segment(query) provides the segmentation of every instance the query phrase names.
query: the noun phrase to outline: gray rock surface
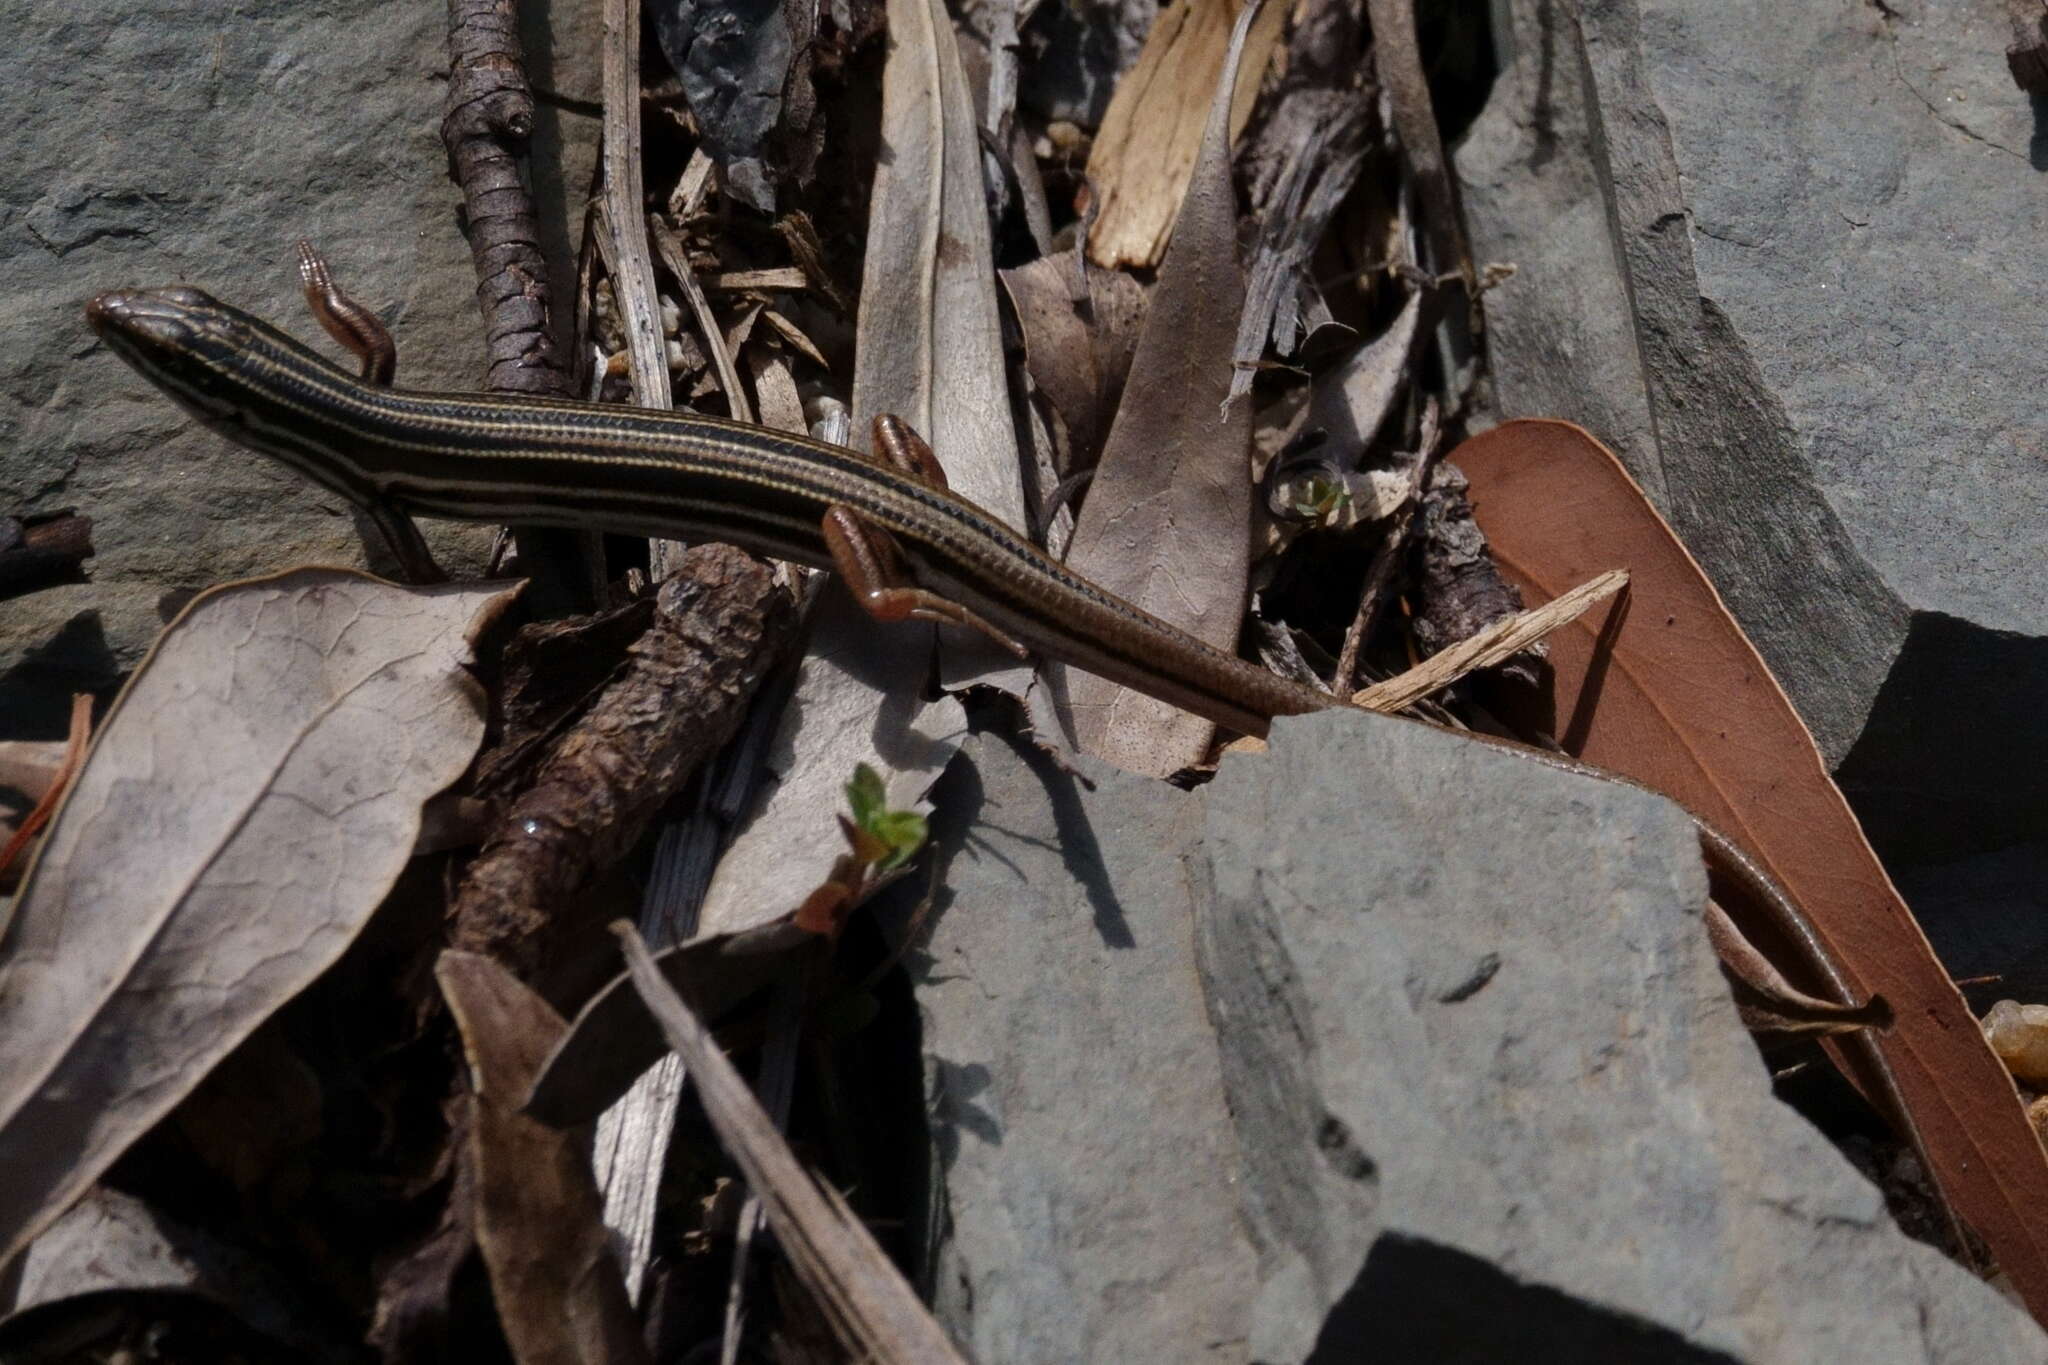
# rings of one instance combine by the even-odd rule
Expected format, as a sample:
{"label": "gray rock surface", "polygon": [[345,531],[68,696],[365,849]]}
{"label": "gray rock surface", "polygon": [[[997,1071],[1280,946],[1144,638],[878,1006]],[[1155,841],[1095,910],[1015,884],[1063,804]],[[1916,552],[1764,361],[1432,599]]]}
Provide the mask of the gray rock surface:
{"label": "gray rock surface", "polygon": [[1875,1188],[1795,1112],[1780,1103],[1735,1013],[1698,920],[1706,886],[1692,830],[1673,805],[1630,788],[1575,778],[1419,725],[1328,713],[1280,722],[1271,754],[1227,759],[1214,784],[1194,794],[1111,774],[1089,793],[1034,754],[979,736],[935,795],[947,890],[918,976],[933,1140],[943,1185],[934,1262],[942,1320],[983,1365],[1104,1360],[1475,1362],[1496,1360],[1983,1362],[2048,1360],[2048,1338],[1994,1290],[1895,1229]]}
{"label": "gray rock surface", "polygon": [[1253,1255],[1237,1218],[1234,1140],[1194,959],[1192,890],[1181,858],[1200,841],[1200,797],[1092,764],[1095,791],[985,734],[971,739],[935,796],[946,862],[943,897],[918,988],[945,1229],[935,1267],[935,1300],[949,1332],[981,1363],[1241,1361],[1253,1279]]}
{"label": "gray rock surface", "polygon": [[1280,1361],[2038,1361],[2048,1356],[2048,1338],[1992,1289],[1895,1230],[1876,1191],[1807,1123],[1774,1099],[1754,1048],[1741,1031],[1697,919],[1705,888],[1693,835],[1675,806],[1632,789],[1584,780],[1415,725],[1328,714],[1281,722],[1270,755],[1229,759],[1206,796],[1202,951],[1244,1165],[1244,1207],[1262,1249],[1252,1357]]}
{"label": "gray rock surface", "polygon": [[[484,362],[473,275],[438,134],[446,59],[444,6],[386,0],[331,9],[266,0],[235,7],[6,0],[0,86],[7,96],[9,156],[0,162],[0,510],[77,507],[96,522],[92,581],[17,598],[0,607],[0,723],[8,735],[61,734],[70,690],[106,688],[139,658],[160,625],[160,609],[190,589],[304,562],[361,562],[360,542],[347,507],[290,473],[201,431],[96,343],[81,319],[85,299],[112,286],[193,283],[326,346],[297,293],[292,243],[304,235],[324,249],[344,285],[383,316],[399,339],[401,384],[474,388]],[[541,180],[560,183],[561,143],[590,138],[544,109]],[[468,528],[436,538],[457,563],[472,561],[485,539]],[[576,62],[546,54],[534,74],[545,84]],[[550,40],[572,53],[579,33],[559,20]]]}
{"label": "gray rock surface", "polygon": [[[2033,702],[2048,686],[2048,444],[2037,396],[2043,365],[2032,335],[2048,134],[2004,67],[2005,11],[1992,3],[1697,4],[1663,0],[1511,0],[1504,74],[1457,158],[1477,258],[1517,263],[1521,272],[1486,299],[1497,413],[1579,420],[1615,447],[1698,556],[1801,710],[1894,873],[2035,843],[2048,825],[2048,712]],[[1937,947],[1952,951],[1944,903],[1915,899]],[[1999,886],[1996,897],[2047,908],[2039,883]],[[2048,943],[2000,970],[2048,972]]]}

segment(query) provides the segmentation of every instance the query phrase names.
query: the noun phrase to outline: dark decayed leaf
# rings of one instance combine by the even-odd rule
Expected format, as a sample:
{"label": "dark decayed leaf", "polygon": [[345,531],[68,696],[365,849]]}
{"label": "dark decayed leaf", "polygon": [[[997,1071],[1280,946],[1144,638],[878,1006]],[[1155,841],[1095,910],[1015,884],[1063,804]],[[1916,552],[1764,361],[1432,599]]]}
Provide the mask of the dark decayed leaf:
{"label": "dark decayed leaf", "polygon": [[468,1134],[475,1168],[475,1229],[506,1338],[519,1365],[632,1365],[649,1359],[601,1218],[601,1203],[580,1134],[543,1124],[519,1111],[532,1080],[566,1028],[554,1009],[497,963],[479,955],[447,950],[436,964],[436,977],[461,1033],[474,1096],[474,1120]]}

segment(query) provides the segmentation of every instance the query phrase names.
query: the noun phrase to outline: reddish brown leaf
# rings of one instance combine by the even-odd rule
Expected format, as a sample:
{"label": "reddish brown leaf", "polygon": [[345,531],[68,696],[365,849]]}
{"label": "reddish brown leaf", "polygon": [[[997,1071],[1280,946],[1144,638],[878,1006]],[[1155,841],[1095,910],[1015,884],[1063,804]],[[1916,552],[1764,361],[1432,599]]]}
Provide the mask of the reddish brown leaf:
{"label": "reddish brown leaf", "polygon": [[2048,1313],[2048,1161],[2026,1119],[2012,1082],[1873,853],[1802,722],[1702,572],[1610,451],[1577,426],[1557,421],[1514,421],[1464,444],[1451,457],[1468,475],[1479,520],[1503,571],[1535,604],[1605,567],[1624,566],[1632,573],[1631,594],[1612,610],[1594,612],[1551,637],[1553,732],[1571,753],[1667,793],[1744,846],[1798,901],[1857,992],[1884,996],[1897,1018],[1893,1029],[1837,1041],[1837,1057],[1874,1097],[1890,1087],[1950,1207],[1978,1234],[2037,1318]]}

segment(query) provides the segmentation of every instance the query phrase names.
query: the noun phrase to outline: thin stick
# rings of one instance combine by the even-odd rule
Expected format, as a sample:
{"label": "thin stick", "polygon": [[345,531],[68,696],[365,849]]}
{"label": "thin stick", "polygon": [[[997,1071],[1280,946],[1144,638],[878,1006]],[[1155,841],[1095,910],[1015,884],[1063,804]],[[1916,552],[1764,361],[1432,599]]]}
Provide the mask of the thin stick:
{"label": "thin stick", "polygon": [[884,1365],[896,1362],[964,1365],[962,1357],[859,1220],[830,1186],[816,1180],[797,1160],[746,1083],[656,965],[644,943],[629,923],[614,923],[635,986],[695,1081],[705,1114],[753,1192],[760,1197],[769,1224],[787,1252],[792,1265],[856,1354]]}
{"label": "thin stick", "polygon": [[714,366],[720,386],[726,394],[731,417],[750,424],[756,420],[720,328],[680,242],[658,215],[648,214],[647,223],[655,246],[667,268],[683,293]]}
{"label": "thin stick", "polygon": [[1351,703],[1365,709],[1393,715],[1475,670],[1497,664],[1578,617],[1595,604],[1620,590],[1628,581],[1628,572],[1616,569],[1601,574],[1540,607],[1505,617],[1460,643],[1442,651],[1416,667],[1355,694]]}
{"label": "thin stick", "polygon": [[644,190],[641,166],[639,63],[640,11],[638,0],[604,0],[603,93],[604,97],[603,164],[605,219],[614,235],[606,259],[611,268],[614,297],[632,361],[632,383],[636,401],[643,407],[667,409],[672,403],[652,260],[644,236],[636,229],[643,219]]}
{"label": "thin stick", "polygon": [[[534,99],[525,74],[514,0],[448,0],[449,83],[441,132],[453,174],[462,191],[487,346],[487,390],[559,397],[574,396],[571,373],[552,332],[552,290],[533,200],[519,163],[534,127]],[[544,616],[589,610],[603,591],[601,539],[584,532],[530,527],[513,531],[522,569],[534,582],[526,601]]]}

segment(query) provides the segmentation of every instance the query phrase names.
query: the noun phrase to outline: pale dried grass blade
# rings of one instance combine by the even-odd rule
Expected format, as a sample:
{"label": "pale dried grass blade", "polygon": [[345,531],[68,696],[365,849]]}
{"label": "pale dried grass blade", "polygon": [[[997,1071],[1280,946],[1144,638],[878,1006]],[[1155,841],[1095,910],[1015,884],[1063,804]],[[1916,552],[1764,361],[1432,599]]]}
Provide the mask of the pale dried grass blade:
{"label": "pale dried grass blade", "polygon": [[705,1114],[749,1184],[801,1280],[818,1298],[848,1346],[874,1362],[928,1365],[965,1361],[847,1204],[799,1163],[746,1083],[661,972],[636,931],[622,921],[615,925],[634,985],[696,1083]]}
{"label": "pale dried grass blade", "polygon": [[1473,671],[1496,665],[1571,622],[1627,584],[1628,571],[1616,569],[1602,573],[1542,606],[1506,617],[1412,669],[1356,693],[1351,699],[1354,706],[1394,715]]}
{"label": "pale dried grass blade", "polygon": [[723,334],[684,249],[668,226],[657,215],[649,215],[647,220],[651,237],[672,277],[676,279],[712,361],[720,387],[727,396],[730,413],[737,421],[751,422],[755,420]]}

